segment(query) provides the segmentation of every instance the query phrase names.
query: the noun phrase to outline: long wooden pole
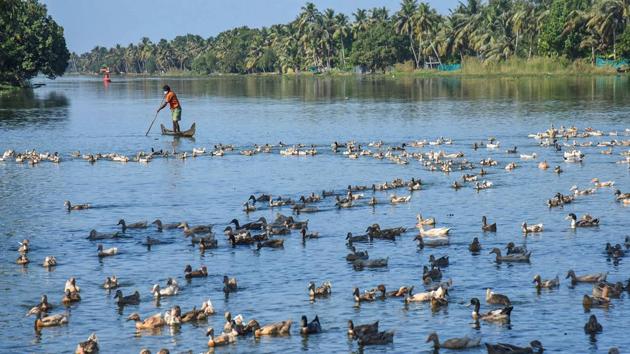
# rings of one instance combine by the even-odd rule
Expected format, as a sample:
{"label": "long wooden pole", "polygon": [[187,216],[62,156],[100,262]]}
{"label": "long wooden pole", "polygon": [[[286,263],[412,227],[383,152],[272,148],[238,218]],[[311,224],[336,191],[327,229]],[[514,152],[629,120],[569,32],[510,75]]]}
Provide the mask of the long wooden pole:
{"label": "long wooden pole", "polygon": [[[154,118],[153,119],[150,125],[150,126],[145,134],[145,136],[148,136],[149,133],[159,113],[159,111],[157,111]],[[163,102],[163,99],[160,104],[160,108]]]}

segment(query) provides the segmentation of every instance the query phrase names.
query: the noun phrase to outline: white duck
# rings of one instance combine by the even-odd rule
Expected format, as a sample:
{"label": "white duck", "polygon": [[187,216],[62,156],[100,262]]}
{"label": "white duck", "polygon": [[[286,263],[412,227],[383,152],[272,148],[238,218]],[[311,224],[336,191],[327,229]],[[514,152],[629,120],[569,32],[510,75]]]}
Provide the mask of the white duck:
{"label": "white duck", "polygon": [[424,219],[421,214],[417,214],[416,216],[417,222],[416,226],[420,229],[420,225],[424,225],[431,226],[436,224],[436,219],[432,217],[430,218]]}
{"label": "white duck", "polygon": [[411,198],[411,195],[405,196],[401,196],[391,195],[390,197],[390,201],[392,204],[405,203],[409,202]]}
{"label": "white duck", "polygon": [[443,227],[441,228],[437,228],[425,229],[423,224],[420,224],[419,227],[420,235],[423,237],[442,237],[448,235],[450,228]]}
{"label": "white duck", "polygon": [[171,277],[167,283],[167,287],[163,288],[160,288],[159,284],[155,284],[152,289],[151,292],[154,296],[154,297],[159,298],[165,296],[172,296],[177,294],[179,290],[179,288],[176,282]]}
{"label": "white duck", "polygon": [[525,234],[532,233],[536,233],[541,232],[544,230],[544,226],[542,223],[531,225],[529,225],[525,222],[523,222],[522,225],[522,232]]}
{"label": "white duck", "polygon": [[614,186],[615,182],[613,181],[607,181],[601,182],[598,178],[594,178],[590,181],[595,185],[595,187],[599,188],[610,187]]}
{"label": "white duck", "polygon": [[520,158],[523,160],[533,160],[537,158],[537,154],[535,153],[530,154],[532,155],[522,154],[521,153]]}

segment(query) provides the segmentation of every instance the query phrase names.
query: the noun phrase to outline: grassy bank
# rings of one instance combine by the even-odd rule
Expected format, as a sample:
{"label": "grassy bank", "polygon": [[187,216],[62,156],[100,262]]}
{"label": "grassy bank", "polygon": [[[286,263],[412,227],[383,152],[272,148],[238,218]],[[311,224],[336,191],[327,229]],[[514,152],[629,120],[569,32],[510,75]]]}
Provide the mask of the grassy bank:
{"label": "grassy bank", "polygon": [[[570,61],[564,58],[535,57],[530,59],[516,58],[498,62],[482,61],[476,58],[464,58],[460,70],[446,71],[424,69],[414,70],[411,62],[397,64],[389,71],[385,73],[365,74],[370,76],[379,77],[379,76],[392,78],[399,77],[517,77],[540,76],[605,75],[617,75],[617,70],[612,67],[596,67],[587,60]],[[244,76],[280,76],[277,72],[249,74],[216,73],[208,74],[191,71],[169,71],[164,73],[142,74],[126,74],[126,76],[135,77],[203,77],[233,76],[237,77]],[[311,77],[315,76],[332,77],[357,76],[363,75],[349,70],[332,69],[331,71],[320,73],[305,72],[285,74],[281,76],[294,77]],[[77,73],[68,73],[72,75]]]}

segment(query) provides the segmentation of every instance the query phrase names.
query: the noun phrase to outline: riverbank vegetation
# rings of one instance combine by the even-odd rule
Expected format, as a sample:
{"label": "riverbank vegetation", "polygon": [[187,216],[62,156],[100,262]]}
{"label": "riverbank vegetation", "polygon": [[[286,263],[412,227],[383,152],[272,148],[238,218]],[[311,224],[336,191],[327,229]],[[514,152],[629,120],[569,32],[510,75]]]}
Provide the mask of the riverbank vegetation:
{"label": "riverbank vegetation", "polygon": [[139,43],[107,48],[98,46],[87,53],[71,55],[69,70],[79,72],[96,72],[105,64],[114,72],[150,74],[173,72],[182,73],[236,73],[365,72],[382,72],[400,67],[416,71],[428,68],[458,68],[447,64],[463,64],[460,74],[493,74],[504,72],[539,74],[542,65],[547,72],[567,73],[572,72],[614,72],[609,69],[593,69],[596,57],[616,60],[630,56],[630,28],[627,24],[630,13],[630,2],[626,0],[472,0],[462,3],[447,15],[441,15],[427,3],[414,0],[403,0],[397,10],[391,13],[387,8],[359,9],[350,17],[330,9],[320,10],[308,2],[292,22],[259,29],[240,27],[222,32],[215,37],[205,38],[190,34],[179,36],[170,41],[162,39],[155,43],[145,36]]}
{"label": "riverbank vegetation", "polygon": [[47,13],[46,7],[35,0],[1,0],[0,5],[0,91],[5,91],[17,86],[28,86],[30,78],[40,74],[53,78],[64,73],[70,56],[63,34],[63,28],[56,23]]}

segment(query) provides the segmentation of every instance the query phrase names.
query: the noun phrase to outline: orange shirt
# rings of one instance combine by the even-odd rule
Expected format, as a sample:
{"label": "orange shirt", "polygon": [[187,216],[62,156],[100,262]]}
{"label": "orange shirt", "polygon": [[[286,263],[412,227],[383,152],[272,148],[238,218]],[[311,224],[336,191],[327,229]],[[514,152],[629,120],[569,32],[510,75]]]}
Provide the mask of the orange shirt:
{"label": "orange shirt", "polygon": [[179,108],[180,106],[180,104],[177,97],[173,91],[169,91],[166,95],[165,98],[166,102],[168,102],[170,106],[171,109]]}

